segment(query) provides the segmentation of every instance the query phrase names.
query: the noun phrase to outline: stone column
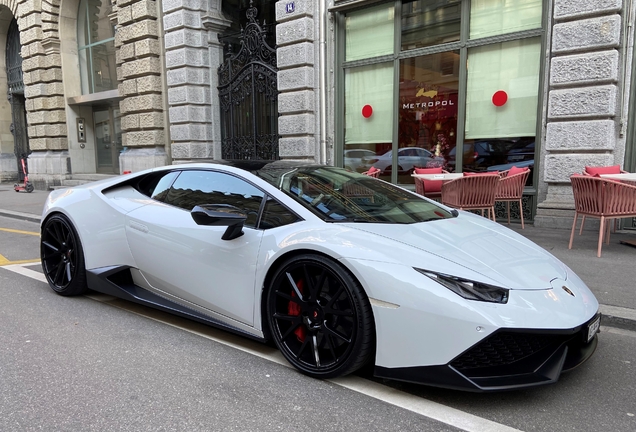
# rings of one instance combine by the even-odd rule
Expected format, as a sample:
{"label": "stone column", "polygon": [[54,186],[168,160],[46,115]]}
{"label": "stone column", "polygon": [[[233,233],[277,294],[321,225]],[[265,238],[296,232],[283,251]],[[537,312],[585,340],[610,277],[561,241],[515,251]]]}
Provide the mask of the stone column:
{"label": "stone column", "polygon": [[[276,31],[278,78],[278,104],[279,116],[278,125],[280,138],[279,143],[279,154],[282,159],[305,159],[313,161],[319,160],[319,146],[316,135],[317,122],[318,116],[316,112],[317,84],[317,74],[315,68],[315,34],[317,34],[315,17],[316,0],[298,0],[291,2],[283,0],[276,3],[276,16],[277,24]],[[289,11],[287,4],[294,3],[294,11]]]}
{"label": "stone column", "polygon": [[160,29],[157,4],[154,0],[118,0],[118,27],[115,38],[117,69],[119,85],[119,93],[124,99],[120,101],[123,151],[120,157],[120,170],[132,172],[167,164],[168,160],[165,148],[167,144],[165,132],[163,86],[161,54]]}
{"label": "stone column", "polygon": [[534,222],[536,226],[571,228],[574,212],[574,205],[569,177],[574,173],[581,173],[586,165],[604,166],[623,163],[624,139],[620,139],[620,122],[618,118],[621,94],[624,90],[617,85],[621,74],[619,46],[621,42],[621,0],[590,0],[575,2],[568,0],[555,0],[549,87],[544,166],[542,171],[547,188],[546,199],[539,204]]}
{"label": "stone column", "polygon": [[222,15],[220,0],[210,7],[207,15],[202,18],[203,25],[208,31],[209,77],[209,81],[211,93],[211,102],[210,107],[211,111],[212,141],[212,158],[221,160],[222,156],[221,112],[220,103],[217,90],[219,81],[218,70],[224,60],[223,51],[223,46],[218,39],[225,29],[230,26],[230,21]]}
{"label": "stone column", "polygon": [[[213,71],[210,63],[208,43],[208,31],[203,27],[202,18],[208,11],[208,2],[204,0],[165,0],[163,4],[166,52],[166,62],[170,127],[172,143],[172,157],[175,162],[214,157],[214,146],[211,107],[211,89],[216,98],[216,89],[210,88],[210,76]],[[220,9],[220,1],[212,0],[212,9]]]}
{"label": "stone column", "polygon": [[64,95],[62,81],[58,28],[60,0],[24,0],[19,3],[17,15],[17,19],[22,47],[23,67],[28,128],[29,143],[32,153],[29,158],[30,179],[36,188],[44,189],[50,184],[60,184],[60,180],[65,179],[71,172],[68,145]]}

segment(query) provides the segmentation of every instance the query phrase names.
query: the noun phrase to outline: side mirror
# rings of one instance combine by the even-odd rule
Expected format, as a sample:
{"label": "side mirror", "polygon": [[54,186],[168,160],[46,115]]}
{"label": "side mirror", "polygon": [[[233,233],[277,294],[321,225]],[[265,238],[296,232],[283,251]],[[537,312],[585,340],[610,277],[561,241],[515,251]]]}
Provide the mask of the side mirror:
{"label": "side mirror", "polygon": [[231,240],[239,237],[244,234],[242,230],[244,223],[247,218],[246,214],[236,207],[228,204],[206,204],[195,206],[191,211],[191,216],[197,225],[214,226],[228,226],[222,237],[223,240]]}

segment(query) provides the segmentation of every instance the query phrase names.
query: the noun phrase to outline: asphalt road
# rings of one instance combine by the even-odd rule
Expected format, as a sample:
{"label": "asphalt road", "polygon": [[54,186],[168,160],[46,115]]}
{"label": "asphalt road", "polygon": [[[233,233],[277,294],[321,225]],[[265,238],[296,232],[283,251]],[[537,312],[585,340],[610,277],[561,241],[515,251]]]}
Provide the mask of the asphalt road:
{"label": "asphalt road", "polygon": [[556,385],[498,394],[472,394],[356,376],[331,382],[309,379],[287,366],[275,349],[183,319],[98,294],[67,299],[54,294],[43,281],[38,264],[29,263],[39,258],[38,224],[0,217],[0,424],[0,431],[54,430],[59,431],[123,430],[210,431],[266,431],[287,430],[354,431],[393,430],[416,431],[491,430],[558,431],[636,431],[636,333],[603,327],[597,352],[583,367],[564,375]]}

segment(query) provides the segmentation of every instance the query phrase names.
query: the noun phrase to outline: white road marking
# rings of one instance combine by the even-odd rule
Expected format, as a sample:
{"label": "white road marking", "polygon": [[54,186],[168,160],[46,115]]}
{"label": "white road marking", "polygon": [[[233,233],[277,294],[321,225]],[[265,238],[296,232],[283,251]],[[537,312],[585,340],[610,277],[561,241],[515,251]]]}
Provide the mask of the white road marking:
{"label": "white road marking", "polygon": [[[468,432],[481,432],[485,431],[500,432],[520,432],[520,430],[450,407],[373,382],[360,377],[351,375],[327,381],[345,388],[435,420]],[[127,311],[194,334],[289,368],[293,368],[283,357],[279,351],[263,344],[185,319],[174,316],[167,318],[165,314],[157,312],[157,316],[153,316],[155,311],[148,312],[147,308],[141,308],[134,303],[118,299],[114,297],[97,293],[90,293],[87,297],[99,302],[111,305]],[[47,283],[43,274],[25,267],[30,264],[9,265],[2,268],[42,282]]]}
{"label": "white road marking", "polygon": [[26,264],[14,264],[1,267],[3,268],[22,275],[48,284],[44,274],[25,267],[27,266],[31,266],[39,262],[34,262]]}

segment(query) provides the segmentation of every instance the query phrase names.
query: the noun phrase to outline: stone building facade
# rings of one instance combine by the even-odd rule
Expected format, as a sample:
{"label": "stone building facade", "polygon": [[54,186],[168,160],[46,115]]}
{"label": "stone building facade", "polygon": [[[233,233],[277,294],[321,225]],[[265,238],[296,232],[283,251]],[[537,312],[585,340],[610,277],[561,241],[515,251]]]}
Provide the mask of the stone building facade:
{"label": "stone building facade", "polygon": [[545,195],[540,197],[534,224],[545,226],[558,226],[565,227],[571,224],[573,201],[569,178],[572,173],[582,171],[586,165],[606,166],[618,164],[631,170],[636,170],[636,162],[633,158],[635,148],[633,136],[627,141],[627,125],[629,121],[636,122],[636,116],[629,112],[629,95],[633,87],[631,72],[634,35],[633,20],[634,6],[631,1],[613,0],[589,0],[577,2],[558,0],[554,3],[551,23],[552,33],[546,103],[545,134],[541,156],[545,162],[542,172]]}
{"label": "stone building facade", "polygon": [[[41,189],[100,173],[115,174],[168,164],[223,157],[221,107],[218,92],[218,70],[224,60],[224,35],[239,27],[230,8],[249,8],[250,0],[111,0],[0,0],[0,45],[5,51],[10,21],[16,18],[20,36],[26,117],[28,125],[30,179]],[[634,6],[633,0],[527,0],[518,0],[513,4],[538,3],[540,24],[521,33],[520,40],[535,38],[541,45],[538,77],[534,181],[528,189],[535,224],[567,227],[571,222],[573,207],[569,176],[587,165],[620,165],[625,169],[636,171],[636,151],[631,123],[636,122],[633,97]],[[346,59],[349,17],[363,16],[366,10],[388,6],[398,12],[410,7],[437,7],[435,1],[410,2],[373,0],[252,0],[253,6],[273,9],[277,69],[279,157],[343,165],[345,145],[347,67],[366,67],[374,61]],[[11,131],[11,105],[0,100],[0,179],[10,181],[19,175]],[[107,52],[114,48],[114,64],[92,69],[96,91],[86,92],[82,69],[85,53]],[[98,6],[100,23],[87,41],[79,29],[87,25],[80,11],[85,3]],[[464,36],[456,41],[457,60],[474,47]],[[399,67],[410,55],[376,57]],[[437,55],[436,48],[424,46],[413,52],[423,57]],[[489,42],[517,44],[513,36],[492,36]],[[459,95],[459,118],[465,115],[465,93]],[[457,10],[468,11],[467,0],[456,0]],[[0,69],[0,87],[7,81],[6,66]],[[396,130],[392,145],[397,149],[397,126],[385,126]],[[459,123],[453,133],[464,133],[464,125]],[[472,0],[481,5],[497,0]],[[110,24],[113,31],[112,39],[105,32]],[[462,33],[469,28],[461,17]],[[401,181],[394,175],[389,181]]]}

